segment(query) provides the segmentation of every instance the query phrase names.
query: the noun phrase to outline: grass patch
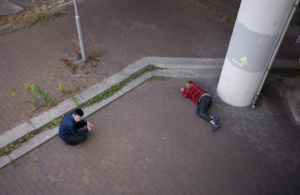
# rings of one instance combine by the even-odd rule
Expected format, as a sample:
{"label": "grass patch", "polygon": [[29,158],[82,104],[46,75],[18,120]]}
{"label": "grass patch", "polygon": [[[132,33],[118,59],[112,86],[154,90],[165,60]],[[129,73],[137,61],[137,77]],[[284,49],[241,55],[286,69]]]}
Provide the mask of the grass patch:
{"label": "grass patch", "polygon": [[48,17],[45,13],[41,12],[43,13],[36,14],[32,19],[36,22],[40,22],[48,20]]}
{"label": "grass patch", "polygon": [[274,68],[276,69],[272,69],[271,68],[270,73],[276,73],[280,75],[282,77],[299,77],[300,75],[300,69],[292,68]]}
{"label": "grass patch", "polygon": [[69,92],[65,87],[63,83],[61,82],[59,82],[58,86],[57,86],[60,91],[64,94],[68,94]]}
{"label": "grass patch", "polygon": [[80,104],[75,97],[71,97],[72,100],[76,106],[79,106]]}
{"label": "grass patch", "polygon": [[126,80],[116,84],[112,86],[108,89],[103,92],[99,95],[93,98],[88,101],[88,106],[90,106],[96,103],[100,102],[105,99],[106,99],[111,96],[116,92],[120,90],[121,88],[125,86],[130,82],[135,79],[148,72],[155,71],[153,70],[159,69],[159,68],[153,65],[148,65],[144,70],[138,73],[136,73],[132,75]]}
{"label": "grass patch", "polygon": [[20,146],[22,143],[26,142],[31,138],[33,137],[33,134],[28,134],[22,138],[19,139],[17,143],[12,143],[6,146],[0,150],[0,156],[4,155],[5,154],[9,153]]}
{"label": "grass patch", "polygon": [[150,83],[152,81],[166,81],[172,77],[158,76],[153,76],[149,79]]}
{"label": "grass patch", "polygon": [[25,83],[24,87],[26,88],[24,89],[31,89],[33,98],[32,100],[27,100],[23,99],[22,101],[25,103],[35,105],[37,99],[43,99],[45,104],[49,107],[52,106],[56,105],[56,103],[55,99],[51,97],[51,95],[38,84],[33,84],[35,83],[29,84],[30,83]]}
{"label": "grass patch", "polygon": [[42,131],[43,131],[54,128],[55,127],[59,125],[64,116],[64,115],[51,121],[50,124],[49,124],[44,127],[43,127]]}
{"label": "grass patch", "polygon": [[57,17],[62,15],[66,15],[68,13],[65,11],[61,11],[53,13],[53,16]]}

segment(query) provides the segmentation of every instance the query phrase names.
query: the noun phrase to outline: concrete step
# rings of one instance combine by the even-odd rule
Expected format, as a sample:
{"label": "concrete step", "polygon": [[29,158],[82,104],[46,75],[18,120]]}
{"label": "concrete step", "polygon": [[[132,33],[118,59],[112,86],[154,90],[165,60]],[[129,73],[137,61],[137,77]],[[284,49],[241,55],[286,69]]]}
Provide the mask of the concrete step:
{"label": "concrete step", "polygon": [[221,69],[164,69],[162,70],[158,70],[154,72],[154,75],[157,76],[173,77],[192,78],[211,79],[220,79]]}

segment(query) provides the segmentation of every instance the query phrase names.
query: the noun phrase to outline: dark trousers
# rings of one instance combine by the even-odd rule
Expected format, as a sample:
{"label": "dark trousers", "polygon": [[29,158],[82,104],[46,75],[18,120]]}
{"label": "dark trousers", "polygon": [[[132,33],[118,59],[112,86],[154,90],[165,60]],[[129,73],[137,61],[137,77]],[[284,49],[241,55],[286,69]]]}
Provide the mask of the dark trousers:
{"label": "dark trousers", "polygon": [[[64,141],[69,144],[73,145],[77,145],[77,144],[86,140],[87,139],[87,135],[85,134],[78,136],[70,135],[64,138]],[[77,125],[76,128],[78,130],[84,127],[84,126]]]}
{"label": "dark trousers", "polygon": [[210,116],[207,113],[208,110],[211,104],[211,97],[209,96],[205,96],[203,97],[202,97],[200,102],[197,107],[196,112],[196,114],[205,120],[209,122],[212,120]]}

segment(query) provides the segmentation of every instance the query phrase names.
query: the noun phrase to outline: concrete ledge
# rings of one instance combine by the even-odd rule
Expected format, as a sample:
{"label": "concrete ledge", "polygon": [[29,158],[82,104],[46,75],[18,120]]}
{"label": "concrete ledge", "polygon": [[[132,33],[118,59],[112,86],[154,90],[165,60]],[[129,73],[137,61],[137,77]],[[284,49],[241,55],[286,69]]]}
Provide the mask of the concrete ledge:
{"label": "concrete ledge", "polygon": [[34,128],[37,130],[48,124],[54,119],[61,116],[66,113],[76,108],[77,107],[71,98],[68,99],[61,103],[51,109],[32,119],[30,121]]}
{"label": "concrete ledge", "polygon": [[218,71],[218,70],[213,71],[209,70],[200,70],[196,69],[198,70],[158,70],[154,72],[154,75],[157,76],[174,77],[182,77],[193,78],[210,79],[219,79],[221,72],[221,70]]}
{"label": "concrete ledge", "polygon": [[0,135],[0,141],[1,139],[0,145],[0,149],[1,149],[10,144],[15,142],[26,135],[30,133],[35,129],[30,123],[26,122],[10,130],[5,133]]}
{"label": "concrete ledge", "polygon": [[174,65],[179,64],[186,66],[187,65],[216,65],[216,59],[214,58],[173,58],[167,57],[165,63],[166,64],[171,64],[169,65],[176,64]]}
{"label": "concrete ledge", "polygon": [[224,59],[216,58],[162,58],[148,57],[150,63],[155,65],[161,68],[172,69],[221,69],[223,65],[224,61]]}
{"label": "concrete ledge", "polygon": [[136,79],[129,83],[120,90],[123,91],[125,93],[129,92],[130,91],[141,84],[146,81],[150,78],[151,78],[153,74],[150,72],[147,73],[142,75]]}
{"label": "concrete ledge", "polygon": [[81,104],[85,104],[88,100],[95,97],[101,93],[109,88],[110,86],[104,82],[101,82],[89,88],[74,96]]}
{"label": "concrete ledge", "polygon": [[159,67],[160,66],[165,65],[166,58],[164,57],[147,57],[148,60],[150,64],[155,65]]}
{"label": "concrete ledge", "polygon": [[225,59],[223,58],[216,58],[216,62],[217,64],[216,65],[220,66],[224,67],[223,66]]}
{"label": "concrete ledge", "polygon": [[118,98],[125,94],[124,92],[120,90],[121,91],[119,91],[115,93],[110,97],[98,103],[96,103],[91,106],[84,108],[84,112],[85,114],[84,118],[85,118],[91,115],[96,112],[100,109],[107,105]]}
{"label": "concrete ledge", "polygon": [[128,77],[132,74],[127,73],[126,74],[123,70],[103,80],[102,82],[106,83],[106,84],[111,86],[123,81],[127,79],[128,79]]}
{"label": "concrete ledge", "polygon": [[2,168],[9,164],[10,162],[11,164],[11,158],[10,160],[9,156],[2,156],[0,159],[0,168]]}
{"label": "concrete ledge", "polygon": [[11,153],[10,158],[14,160],[20,157],[29,152],[43,143],[47,141],[52,138],[58,134],[58,127],[56,127],[54,128],[40,133],[36,135],[28,141],[22,144],[22,146],[18,148]]}
{"label": "concrete ledge", "polygon": [[143,69],[150,64],[148,58],[143,58],[137,61],[132,64],[128,65],[127,67],[123,69],[124,72],[128,74],[132,74],[132,73],[141,71]]}

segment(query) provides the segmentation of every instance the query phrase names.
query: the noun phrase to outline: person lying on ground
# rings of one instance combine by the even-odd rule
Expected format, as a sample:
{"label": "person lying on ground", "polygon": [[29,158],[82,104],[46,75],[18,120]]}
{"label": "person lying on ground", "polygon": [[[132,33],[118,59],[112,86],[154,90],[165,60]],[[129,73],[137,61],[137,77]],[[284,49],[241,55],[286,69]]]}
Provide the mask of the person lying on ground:
{"label": "person lying on ground", "polygon": [[212,124],[212,130],[213,132],[217,130],[220,126],[218,117],[214,117],[208,114],[207,112],[211,104],[212,99],[210,94],[208,93],[207,93],[199,87],[193,82],[192,81],[188,81],[185,85],[187,87],[184,89],[185,88],[181,88],[182,94],[185,98],[190,98],[191,102],[192,102],[197,105],[196,114],[200,117],[209,122]]}

